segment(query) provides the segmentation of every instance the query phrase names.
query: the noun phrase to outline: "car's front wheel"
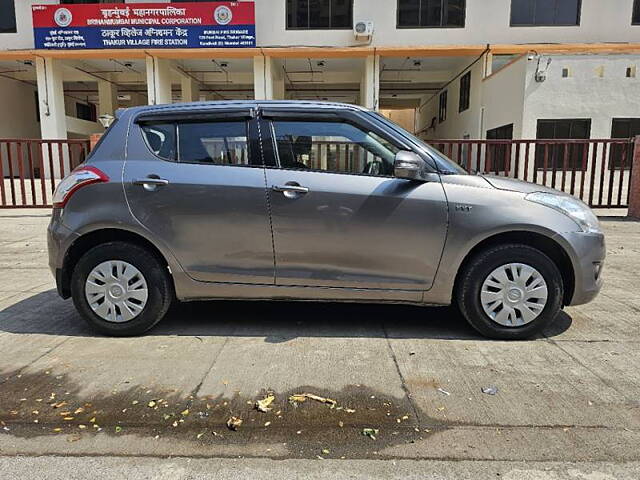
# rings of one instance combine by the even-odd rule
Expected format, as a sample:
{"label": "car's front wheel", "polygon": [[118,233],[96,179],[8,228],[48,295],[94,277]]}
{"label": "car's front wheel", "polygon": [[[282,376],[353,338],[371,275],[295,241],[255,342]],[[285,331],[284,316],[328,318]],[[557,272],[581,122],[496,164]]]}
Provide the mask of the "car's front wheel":
{"label": "car's front wheel", "polygon": [[477,330],[487,337],[501,339],[526,339],[538,333],[555,320],[562,306],[563,292],[563,283],[561,274],[553,261],[541,251],[527,245],[507,244],[490,248],[474,256],[462,272],[458,283],[457,300],[460,310],[469,323]]}
{"label": "car's front wheel", "polygon": [[173,292],[170,279],[166,268],[153,254],[138,245],[117,241],[99,245],[86,252],[78,261],[73,271],[71,281],[71,292],[76,309],[92,328],[106,335],[119,336],[129,336],[143,333],[152,327],[164,317],[173,299]]}

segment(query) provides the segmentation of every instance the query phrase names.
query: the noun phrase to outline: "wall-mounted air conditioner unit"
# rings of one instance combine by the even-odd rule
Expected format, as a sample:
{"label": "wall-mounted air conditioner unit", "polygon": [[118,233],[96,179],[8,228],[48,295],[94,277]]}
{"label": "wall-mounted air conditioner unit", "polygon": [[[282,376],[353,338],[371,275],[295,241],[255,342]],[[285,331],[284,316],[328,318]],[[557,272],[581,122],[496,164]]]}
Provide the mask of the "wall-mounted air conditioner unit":
{"label": "wall-mounted air conditioner unit", "polygon": [[372,21],[358,21],[354,23],[354,35],[357,37],[372,37],[374,30],[374,25]]}

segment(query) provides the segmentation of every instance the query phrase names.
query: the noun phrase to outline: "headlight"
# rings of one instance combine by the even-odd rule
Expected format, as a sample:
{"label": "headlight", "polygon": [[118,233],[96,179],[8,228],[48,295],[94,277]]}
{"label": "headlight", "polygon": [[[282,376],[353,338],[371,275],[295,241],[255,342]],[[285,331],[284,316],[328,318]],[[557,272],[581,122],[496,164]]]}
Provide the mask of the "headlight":
{"label": "headlight", "polygon": [[586,204],[579,200],[568,195],[556,194],[544,192],[533,192],[525,196],[527,200],[547,206],[556,210],[568,216],[572,219],[579,225],[583,232],[592,233],[597,233],[601,232],[599,222],[596,216]]}

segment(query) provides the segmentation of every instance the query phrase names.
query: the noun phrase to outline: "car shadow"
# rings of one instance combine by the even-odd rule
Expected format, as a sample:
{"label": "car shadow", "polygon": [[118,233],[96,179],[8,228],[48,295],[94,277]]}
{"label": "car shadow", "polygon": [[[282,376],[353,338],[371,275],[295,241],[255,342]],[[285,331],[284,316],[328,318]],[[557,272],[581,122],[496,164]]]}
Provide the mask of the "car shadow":
{"label": "car shadow", "polygon": [[[282,343],[300,337],[383,338],[395,338],[492,341],[477,334],[453,307],[425,307],[405,305],[316,302],[214,300],[205,302],[176,303],[161,322],[146,334],[153,336],[189,336],[202,337],[213,336],[264,337],[266,343]],[[16,334],[35,334],[89,337],[102,336],[92,331],[75,310],[70,300],[65,301],[59,298],[55,290],[49,290],[18,301],[0,311],[0,331]],[[572,320],[568,314],[561,312],[555,322],[537,338],[553,337],[561,334],[571,326]]]}

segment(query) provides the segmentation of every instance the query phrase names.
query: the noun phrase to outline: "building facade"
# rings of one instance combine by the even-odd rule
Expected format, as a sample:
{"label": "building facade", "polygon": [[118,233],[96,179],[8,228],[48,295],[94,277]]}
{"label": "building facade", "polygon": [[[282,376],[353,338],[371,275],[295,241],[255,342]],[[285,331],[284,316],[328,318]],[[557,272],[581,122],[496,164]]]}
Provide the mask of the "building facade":
{"label": "building facade", "polygon": [[255,2],[255,44],[245,48],[36,48],[32,6],[64,4],[72,13],[77,4],[104,3],[106,8],[134,6],[142,1],[105,2],[72,0],[0,0],[0,105],[0,138],[81,138],[103,130],[96,117],[126,106],[200,100],[248,99],[316,99],[356,103],[383,112],[426,139],[467,138],[597,138],[640,135],[640,79],[636,76],[640,58],[640,0],[311,0],[260,0]]}

